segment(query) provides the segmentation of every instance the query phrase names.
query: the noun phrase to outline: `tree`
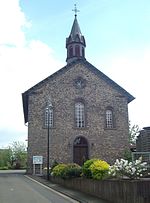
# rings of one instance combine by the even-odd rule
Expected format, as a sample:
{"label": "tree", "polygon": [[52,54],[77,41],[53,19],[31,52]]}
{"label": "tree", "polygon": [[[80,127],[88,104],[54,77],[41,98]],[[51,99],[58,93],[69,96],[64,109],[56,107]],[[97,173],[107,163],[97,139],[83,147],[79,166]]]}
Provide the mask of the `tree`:
{"label": "tree", "polygon": [[17,169],[24,168],[26,168],[27,157],[27,153],[26,146],[23,142],[16,141],[14,142],[13,142],[9,148],[11,149],[12,153],[12,166]]}
{"label": "tree", "polygon": [[139,131],[140,129],[138,125],[133,125],[132,127],[130,121],[129,124],[129,142],[131,145],[135,145],[136,143],[137,136],[139,135]]}
{"label": "tree", "polygon": [[132,151],[135,150],[136,145],[136,141],[137,137],[139,134],[140,129],[138,125],[135,125],[131,126],[131,122],[129,120],[129,139],[130,149],[126,149],[124,152],[124,159],[128,160],[130,163],[132,160]]}
{"label": "tree", "polygon": [[12,154],[10,149],[9,148],[7,149],[0,149],[0,169],[7,169],[11,167],[11,156]]}

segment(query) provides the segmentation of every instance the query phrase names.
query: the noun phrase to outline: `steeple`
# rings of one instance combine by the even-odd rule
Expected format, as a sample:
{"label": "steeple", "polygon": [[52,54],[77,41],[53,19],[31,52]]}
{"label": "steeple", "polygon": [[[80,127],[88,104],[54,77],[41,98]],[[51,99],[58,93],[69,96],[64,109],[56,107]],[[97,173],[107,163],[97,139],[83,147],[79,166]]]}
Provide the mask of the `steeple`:
{"label": "steeple", "polygon": [[81,59],[85,59],[85,49],[86,45],[84,37],[81,32],[77,19],[77,12],[79,12],[76,7],[76,3],[75,5],[75,9],[73,10],[75,13],[75,17],[70,34],[68,38],[66,38],[67,57],[66,61],[68,62],[66,63],[69,63],[75,60],[80,58]]}

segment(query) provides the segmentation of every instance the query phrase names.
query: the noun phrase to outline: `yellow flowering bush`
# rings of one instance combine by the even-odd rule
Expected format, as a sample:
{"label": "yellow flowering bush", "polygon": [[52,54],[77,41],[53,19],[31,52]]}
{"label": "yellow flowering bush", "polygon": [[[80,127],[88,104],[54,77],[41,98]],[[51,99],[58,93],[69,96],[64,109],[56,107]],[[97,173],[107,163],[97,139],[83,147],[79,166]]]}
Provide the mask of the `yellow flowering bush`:
{"label": "yellow flowering bush", "polygon": [[72,163],[64,164],[63,163],[56,165],[52,170],[51,175],[53,176],[60,177],[64,179],[74,178],[76,177],[80,177],[82,172],[81,166],[77,165],[79,164]]}
{"label": "yellow flowering bush", "polygon": [[90,166],[90,169],[92,174],[92,178],[95,179],[99,180],[103,179],[107,177],[110,165],[106,162],[102,160],[98,160],[94,161]]}
{"label": "yellow flowering bush", "polygon": [[92,174],[90,168],[90,166],[94,163],[92,162],[99,160],[94,158],[86,161],[85,161],[82,167],[82,171],[83,175],[84,176],[88,178],[92,178]]}

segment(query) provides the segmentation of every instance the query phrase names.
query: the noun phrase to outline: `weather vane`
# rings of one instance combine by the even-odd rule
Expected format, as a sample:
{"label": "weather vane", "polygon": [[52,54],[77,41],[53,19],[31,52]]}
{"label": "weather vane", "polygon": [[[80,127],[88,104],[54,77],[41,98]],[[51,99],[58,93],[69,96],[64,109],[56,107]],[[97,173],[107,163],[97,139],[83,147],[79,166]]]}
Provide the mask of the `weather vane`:
{"label": "weather vane", "polygon": [[80,12],[77,8],[76,4],[74,4],[74,8],[75,9],[71,10],[75,12],[75,18],[77,16],[77,12]]}

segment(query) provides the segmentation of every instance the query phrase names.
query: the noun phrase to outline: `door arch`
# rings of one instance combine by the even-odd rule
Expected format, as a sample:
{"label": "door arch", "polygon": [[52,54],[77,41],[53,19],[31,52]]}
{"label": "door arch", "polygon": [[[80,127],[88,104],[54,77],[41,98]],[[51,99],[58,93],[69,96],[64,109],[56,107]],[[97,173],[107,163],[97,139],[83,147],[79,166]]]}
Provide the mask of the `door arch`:
{"label": "door arch", "polygon": [[81,165],[88,159],[88,144],[87,139],[81,136],[79,137],[78,137],[74,140],[73,145],[73,162],[78,164]]}

